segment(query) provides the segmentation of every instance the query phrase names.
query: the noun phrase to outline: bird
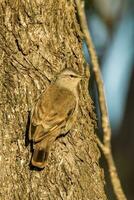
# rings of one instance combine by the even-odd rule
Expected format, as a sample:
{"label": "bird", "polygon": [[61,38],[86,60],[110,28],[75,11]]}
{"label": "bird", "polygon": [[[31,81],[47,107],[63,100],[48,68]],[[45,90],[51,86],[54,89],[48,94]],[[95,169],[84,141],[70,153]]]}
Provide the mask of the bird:
{"label": "bird", "polygon": [[77,72],[71,68],[66,68],[60,72],[56,77],[54,81],[52,81],[45,91],[40,95],[32,109],[30,122],[29,135],[29,140],[32,141],[33,147],[33,152],[32,156],[31,161],[32,166],[43,169],[47,165],[47,161],[51,147],[54,141],[61,135],[63,135],[69,132],[75,122],[77,118],[78,104],[78,84],[84,77]]}

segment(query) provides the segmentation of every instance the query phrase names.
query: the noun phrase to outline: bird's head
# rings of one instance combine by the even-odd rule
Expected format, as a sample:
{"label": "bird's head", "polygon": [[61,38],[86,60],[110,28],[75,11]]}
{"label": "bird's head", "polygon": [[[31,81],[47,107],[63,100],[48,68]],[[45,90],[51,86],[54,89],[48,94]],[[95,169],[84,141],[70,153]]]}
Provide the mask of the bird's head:
{"label": "bird's head", "polygon": [[77,86],[80,81],[81,80],[85,77],[79,74],[79,73],[74,70],[70,68],[67,68],[65,69],[58,74],[56,82],[60,84],[61,86],[66,87],[72,89],[78,88],[77,87]]}

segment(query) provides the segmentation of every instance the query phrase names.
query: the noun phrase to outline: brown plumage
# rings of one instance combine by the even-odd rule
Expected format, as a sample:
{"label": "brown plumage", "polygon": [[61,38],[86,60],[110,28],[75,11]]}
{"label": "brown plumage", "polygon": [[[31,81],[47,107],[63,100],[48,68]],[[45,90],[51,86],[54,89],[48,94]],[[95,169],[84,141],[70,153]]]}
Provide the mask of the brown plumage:
{"label": "brown plumage", "polygon": [[40,168],[44,168],[45,167],[49,152],[49,150],[52,144],[56,139],[59,136],[68,132],[71,128],[75,121],[77,116],[78,96],[77,90],[77,86],[82,77],[72,70],[66,69],[60,73],[57,78],[55,82],[48,87],[45,92],[42,93],[34,107],[32,113],[31,117],[31,121],[29,135],[29,139],[33,141],[33,146],[34,150],[31,163],[35,166]]}

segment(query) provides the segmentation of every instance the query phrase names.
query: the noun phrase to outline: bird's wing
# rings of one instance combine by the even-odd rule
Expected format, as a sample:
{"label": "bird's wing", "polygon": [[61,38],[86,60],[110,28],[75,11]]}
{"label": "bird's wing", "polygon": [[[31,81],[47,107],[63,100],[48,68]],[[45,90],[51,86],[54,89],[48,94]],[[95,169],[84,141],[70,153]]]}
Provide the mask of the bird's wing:
{"label": "bird's wing", "polygon": [[38,142],[42,140],[43,139],[54,130],[57,129],[59,130],[59,125],[61,128],[66,125],[66,122],[70,116],[74,111],[76,104],[76,100],[73,94],[69,91],[63,88],[59,88],[58,86],[53,85],[51,86],[50,86],[46,92],[42,94],[37,103],[35,106],[32,117],[31,130],[31,139],[32,139],[36,142]]}

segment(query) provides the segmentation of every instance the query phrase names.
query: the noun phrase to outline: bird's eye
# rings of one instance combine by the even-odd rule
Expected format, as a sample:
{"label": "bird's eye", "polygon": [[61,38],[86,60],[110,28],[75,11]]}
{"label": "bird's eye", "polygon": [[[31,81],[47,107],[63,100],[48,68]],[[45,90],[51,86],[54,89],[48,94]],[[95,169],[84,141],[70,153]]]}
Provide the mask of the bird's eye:
{"label": "bird's eye", "polygon": [[73,76],[75,75],[70,75],[71,78],[75,77]]}

